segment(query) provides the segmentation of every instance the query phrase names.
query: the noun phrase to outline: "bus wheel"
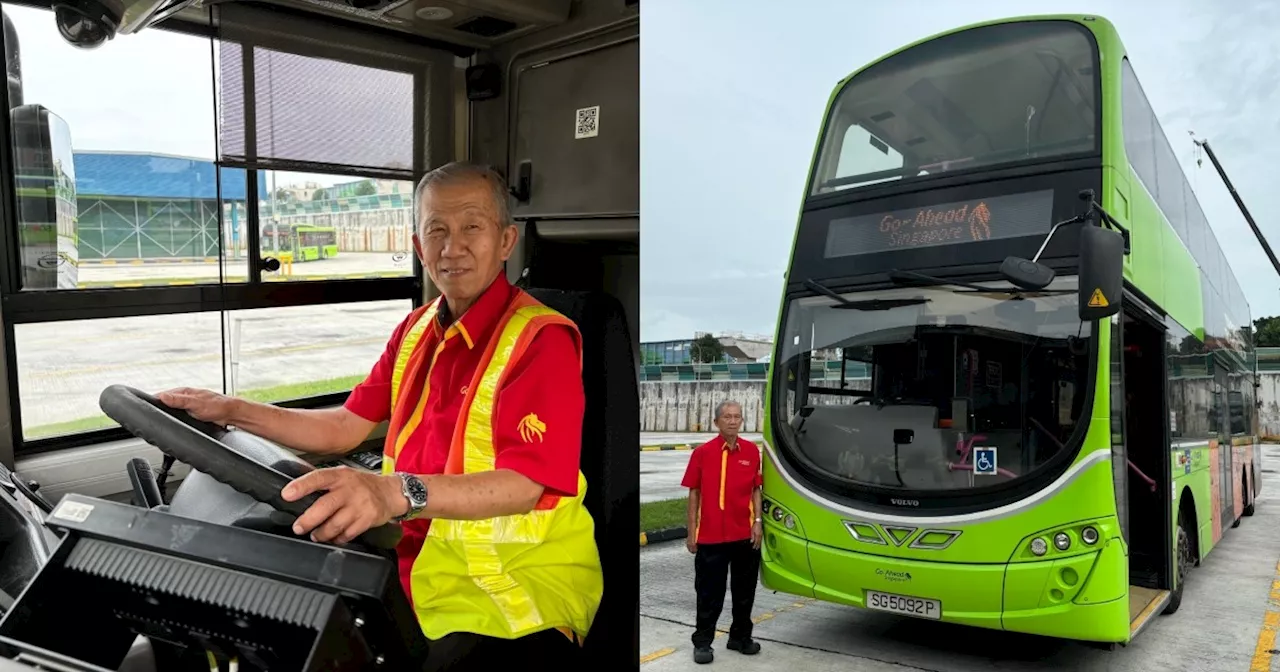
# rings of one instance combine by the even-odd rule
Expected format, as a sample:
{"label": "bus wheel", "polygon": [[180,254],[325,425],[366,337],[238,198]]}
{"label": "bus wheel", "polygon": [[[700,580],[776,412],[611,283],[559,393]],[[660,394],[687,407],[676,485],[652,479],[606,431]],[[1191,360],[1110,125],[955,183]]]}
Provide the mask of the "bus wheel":
{"label": "bus wheel", "polygon": [[1163,614],[1168,615],[1176,613],[1180,606],[1184,591],[1186,580],[1194,563],[1192,556],[1190,537],[1186,529],[1187,523],[1185,514],[1180,514],[1177,529],[1176,562],[1177,583]]}

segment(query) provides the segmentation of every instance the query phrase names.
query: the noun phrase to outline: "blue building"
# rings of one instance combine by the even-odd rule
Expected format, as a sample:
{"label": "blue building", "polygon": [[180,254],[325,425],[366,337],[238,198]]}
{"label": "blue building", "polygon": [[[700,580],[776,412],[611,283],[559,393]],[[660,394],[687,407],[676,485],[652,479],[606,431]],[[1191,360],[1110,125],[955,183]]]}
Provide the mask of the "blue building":
{"label": "blue building", "polygon": [[[78,252],[81,263],[108,260],[217,260],[222,248],[219,239],[220,218],[225,243],[229,246],[241,236],[247,191],[246,170],[235,168],[217,169],[213,161],[189,157],[145,153],[78,151],[73,153],[78,205]],[[258,172],[258,195],[267,196],[265,173]]]}

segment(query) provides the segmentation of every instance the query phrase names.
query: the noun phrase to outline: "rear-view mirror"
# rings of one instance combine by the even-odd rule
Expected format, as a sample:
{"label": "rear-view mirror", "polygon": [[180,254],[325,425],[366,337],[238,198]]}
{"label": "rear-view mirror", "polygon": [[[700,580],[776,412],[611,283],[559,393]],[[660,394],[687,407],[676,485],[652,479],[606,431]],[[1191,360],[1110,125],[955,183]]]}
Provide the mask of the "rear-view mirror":
{"label": "rear-view mirror", "polygon": [[1091,321],[1107,318],[1119,312],[1123,279],[1124,239],[1119,233],[1096,226],[1086,226],[1081,229],[1079,237],[1079,316],[1082,321]]}
{"label": "rear-view mirror", "polygon": [[1013,256],[1005,258],[1000,268],[1000,272],[1002,276],[1016,286],[1028,290],[1039,290],[1044,288],[1052,282],[1056,273],[1050,268],[1037,262]]}

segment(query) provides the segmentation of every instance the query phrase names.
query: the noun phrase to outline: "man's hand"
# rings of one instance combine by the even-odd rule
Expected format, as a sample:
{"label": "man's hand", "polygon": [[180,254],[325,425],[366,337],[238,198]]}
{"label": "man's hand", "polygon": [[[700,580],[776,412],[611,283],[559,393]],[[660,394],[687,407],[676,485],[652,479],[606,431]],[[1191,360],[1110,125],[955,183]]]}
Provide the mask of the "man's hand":
{"label": "man's hand", "polygon": [[753,549],[758,550],[760,549],[763,533],[762,522],[754,522],[751,531],[751,540]]}
{"label": "man's hand", "polygon": [[686,547],[688,551],[692,554],[696,554],[697,548],[697,543],[693,536],[691,535],[686,537]]}
{"label": "man's hand", "polygon": [[394,476],[385,476],[346,467],[336,467],[316,470],[294,480],[282,490],[282,497],[287,501],[295,501],[314,492],[327,490],[294,524],[293,531],[300,535],[310,532],[312,541],[345,544],[369,529],[382,525],[407,511],[410,502],[402,495],[400,479]]}
{"label": "man's hand", "polygon": [[224,427],[231,422],[237,403],[236,399],[210,390],[185,387],[181,387],[160,392],[155,395],[159,401],[173,408],[185,410],[195,418],[216,424]]}

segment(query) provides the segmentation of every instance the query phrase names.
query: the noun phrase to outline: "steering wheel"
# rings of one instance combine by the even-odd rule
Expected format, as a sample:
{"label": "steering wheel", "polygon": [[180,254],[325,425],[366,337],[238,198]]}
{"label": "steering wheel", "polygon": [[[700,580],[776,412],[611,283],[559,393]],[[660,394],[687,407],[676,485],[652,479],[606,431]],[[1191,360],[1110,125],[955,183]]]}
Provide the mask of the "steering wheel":
{"label": "steering wheel", "polygon": [[[187,412],[168,407],[150,394],[119,384],[107,387],[100,395],[99,405],[107,415],[133,434],[159,448],[162,452],[283,513],[299,517],[326,492],[321,490],[294,502],[285,501],[279,493],[294,478],[315,469],[312,465],[243,430],[231,430],[194,418]],[[360,542],[379,550],[393,550],[403,534],[399,525],[388,523],[368,530],[357,537]],[[240,433],[232,446],[226,441],[234,432]]]}

